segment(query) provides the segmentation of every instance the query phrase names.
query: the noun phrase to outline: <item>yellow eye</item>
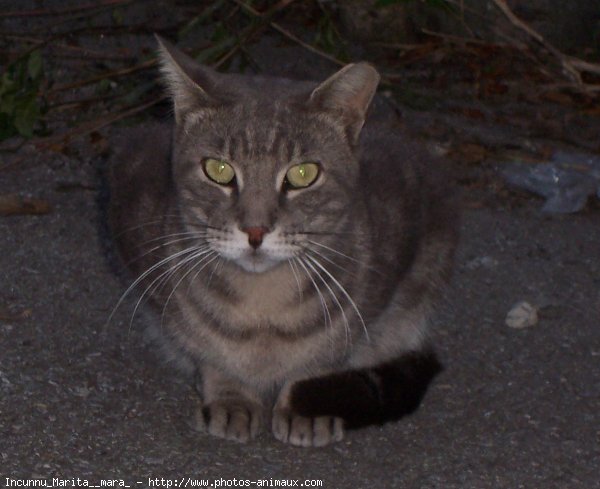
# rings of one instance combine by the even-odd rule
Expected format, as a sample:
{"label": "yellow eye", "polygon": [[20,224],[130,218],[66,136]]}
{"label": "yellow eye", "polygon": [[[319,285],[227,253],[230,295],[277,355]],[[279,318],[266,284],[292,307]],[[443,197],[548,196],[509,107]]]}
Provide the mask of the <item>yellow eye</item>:
{"label": "yellow eye", "polygon": [[231,165],[223,161],[211,158],[207,158],[204,162],[204,169],[207,176],[212,180],[222,185],[226,185],[232,182],[235,176],[235,172]]}
{"label": "yellow eye", "polygon": [[309,186],[315,182],[319,174],[319,167],[316,163],[308,162],[293,166],[286,172],[286,180],[291,188],[304,188]]}

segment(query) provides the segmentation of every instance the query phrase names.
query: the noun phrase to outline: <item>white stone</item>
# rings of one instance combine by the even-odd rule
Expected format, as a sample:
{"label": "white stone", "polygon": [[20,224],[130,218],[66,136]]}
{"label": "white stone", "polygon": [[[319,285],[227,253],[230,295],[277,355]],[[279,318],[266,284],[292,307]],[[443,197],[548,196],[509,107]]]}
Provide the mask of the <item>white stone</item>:
{"label": "white stone", "polygon": [[537,308],[525,301],[521,301],[514,305],[509,311],[506,317],[506,325],[512,328],[519,329],[526,328],[537,324],[538,320]]}

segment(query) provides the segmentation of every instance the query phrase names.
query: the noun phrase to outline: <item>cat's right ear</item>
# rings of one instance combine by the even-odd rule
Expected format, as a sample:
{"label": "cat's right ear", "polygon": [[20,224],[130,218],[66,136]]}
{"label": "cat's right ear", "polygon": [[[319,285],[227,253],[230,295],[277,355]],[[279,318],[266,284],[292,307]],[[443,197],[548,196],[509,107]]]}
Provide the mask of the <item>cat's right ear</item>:
{"label": "cat's right ear", "polygon": [[310,102],[319,109],[333,115],[345,128],[352,142],[356,142],[365,121],[367,111],[375,94],[380,78],[379,74],[371,64],[364,62],[360,62],[347,65],[315,88],[310,96]]}
{"label": "cat's right ear", "polygon": [[215,89],[218,74],[213,70],[198,63],[166,40],[155,34],[159,47],[160,68],[166,87],[173,102],[176,123],[180,124],[184,120],[186,115],[192,112],[196,112],[217,105],[216,99],[209,94]]}

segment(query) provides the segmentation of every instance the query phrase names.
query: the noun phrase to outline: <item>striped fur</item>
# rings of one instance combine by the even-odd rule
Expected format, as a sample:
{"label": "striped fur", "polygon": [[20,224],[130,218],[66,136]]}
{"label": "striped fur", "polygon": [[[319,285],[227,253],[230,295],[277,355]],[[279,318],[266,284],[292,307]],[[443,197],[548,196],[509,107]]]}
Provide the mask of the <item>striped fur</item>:
{"label": "striped fur", "polygon": [[[175,106],[176,122],[124,133],[122,149],[111,168],[109,219],[117,249],[137,279],[126,293],[136,288],[151,299],[162,347],[172,361],[198,374],[203,406],[200,417],[209,433],[243,442],[255,435],[269,418],[276,438],[298,445],[322,445],[341,439],[343,411],[319,408],[319,388],[346,372],[384,372],[386,378],[399,379],[391,365],[407,364],[398,358],[416,358],[426,343],[428,318],[449,277],[456,240],[456,218],[445,182],[434,175],[432,160],[402,135],[368,122],[360,131],[379,76],[366,64],[350,65],[320,85],[286,80],[220,74],[198,65],[164,41],[161,45],[164,75]],[[320,164],[321,173],[314,184],[304,190],[286,190],[284,179],[287,168],[306,161]],[[223,186],[209,180],[201,168],[204,157],[226,161],[236,170],[234,185]],[[244,230],[250,226],[268,230],[255,250]],[[385,398],[395,399],[393,382],[385,382]],[[431,368],[418,378],[425,386],[434,375]],[[418,395],[406,394],[413,400],[425,391],[407,381]],[[350,427],[365,424],[351,418]],[[364,419],[382,420],[378,414]]]}

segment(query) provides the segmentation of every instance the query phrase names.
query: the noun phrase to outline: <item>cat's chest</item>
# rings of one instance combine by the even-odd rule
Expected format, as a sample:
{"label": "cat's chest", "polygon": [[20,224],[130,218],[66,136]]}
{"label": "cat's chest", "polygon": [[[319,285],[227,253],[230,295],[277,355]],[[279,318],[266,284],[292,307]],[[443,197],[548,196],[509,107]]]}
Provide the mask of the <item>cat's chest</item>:
{"label": "cat's chest", "polygon": [[243,282],[235,284],[235,299],[232,304],[232,308],[243,317],[250,317],[263,320],[274,319],[290,313],[299,307],[299,300],[297,287],[292,287],[292,285],[287,279],[286,274],[282,273],[278,277],[274,277],[270,280],[265,280],[261,277],[251,277]]}
{"label": "cat's chest", "polygon": [[215,287],[207,291],[211,297],[207,305],[217,312],[221,318],[232,326],[275,327],[282,329],[294,328],[298,324],[305,323],[309,317],[314,316],[313,301],[303,293],[303,283],[296,278],[288,267],[281,266],[271,272],[263,274],[242,273],[235,271],[224,277],[219,290]]}

